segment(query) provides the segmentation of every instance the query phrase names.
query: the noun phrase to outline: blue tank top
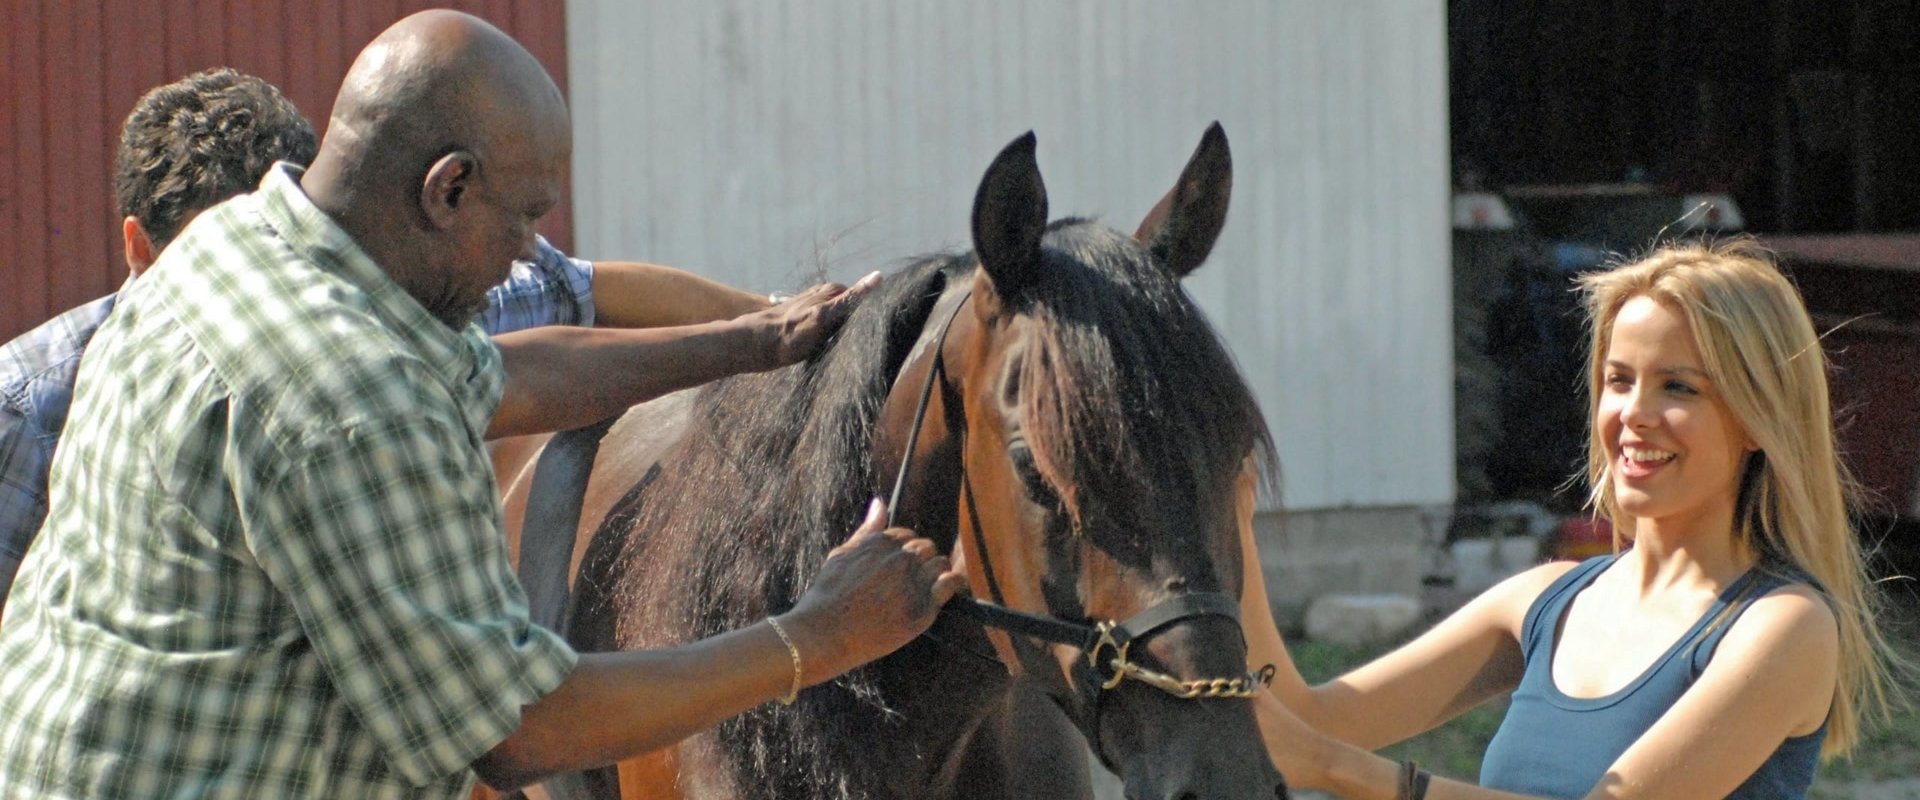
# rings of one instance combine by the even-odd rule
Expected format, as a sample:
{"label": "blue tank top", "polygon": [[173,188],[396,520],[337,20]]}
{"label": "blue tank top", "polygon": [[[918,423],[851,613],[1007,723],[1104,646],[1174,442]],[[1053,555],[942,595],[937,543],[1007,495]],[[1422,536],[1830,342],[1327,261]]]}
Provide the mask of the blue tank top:
{"label": "blue tank top", "polygon": [[[1722,637],[1753,600],[1790,581],[1755,568],[1730,585],[1695,625],[1634,681],[1615,693],[1599,698],[1573,698],[1560,692],[1552,679],[1551,668],[1556,632],[1573,597],[1611,564],[1617,555],[1590,558],[1558,579],[1533,602],[1524,618],[1521,644],[1526,666],[1506,716],[1487,749],[1479,778],[1482,786],[1553,798],[1583,798],[1604,776],[1609,766],[1684,694],[1703,671]],[[1729,798],[1744,800],[1807,797],[1828,727],[1824,724],[1812,734],[1787,739]]]}

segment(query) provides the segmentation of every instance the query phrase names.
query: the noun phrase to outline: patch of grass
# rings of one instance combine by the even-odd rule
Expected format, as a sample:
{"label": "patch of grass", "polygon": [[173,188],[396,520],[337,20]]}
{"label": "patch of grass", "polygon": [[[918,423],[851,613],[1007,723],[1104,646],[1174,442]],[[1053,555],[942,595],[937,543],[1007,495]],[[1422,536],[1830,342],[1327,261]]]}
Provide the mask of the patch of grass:
{"label": "patch of grass", "polygon": [[1855,751],[1851,759],[1836,760],[1825,765],[1821,771],[1821,780],[1857,781],[1862,780],[1879,780],[1920,776],[1920,711],[1910,708],[1895,715],[1890,725],[1872,731]]}

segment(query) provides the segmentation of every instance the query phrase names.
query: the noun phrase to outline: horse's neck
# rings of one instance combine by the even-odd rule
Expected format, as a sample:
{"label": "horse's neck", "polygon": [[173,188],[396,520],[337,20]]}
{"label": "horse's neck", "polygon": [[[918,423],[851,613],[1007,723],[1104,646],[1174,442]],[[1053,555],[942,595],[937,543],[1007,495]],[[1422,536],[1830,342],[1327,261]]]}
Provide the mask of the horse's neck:
{"label": "horse's neck", "polygon": [[1005,669],[991,655],[991,645],[980,635],[936,627],[934,635],[921,637],[873,665],[885,704],[916,724],[902,731],[901,741],[873,743],[897,761],[893,772],[897,797],[946,797],[991,798],[1000,796],[989,790],[1002,771],[1003,737],[1011,685]]}

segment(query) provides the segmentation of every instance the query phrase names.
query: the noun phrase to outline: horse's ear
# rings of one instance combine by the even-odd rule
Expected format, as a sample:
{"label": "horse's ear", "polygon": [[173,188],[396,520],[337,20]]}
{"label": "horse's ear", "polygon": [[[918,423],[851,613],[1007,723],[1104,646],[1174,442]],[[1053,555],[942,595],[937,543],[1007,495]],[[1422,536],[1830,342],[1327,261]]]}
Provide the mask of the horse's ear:
{"label": "horse's ear", "polygon": [[988,167],[977,192],[972,215],[972,231],[976,253],[996,292],[1003,295],[1017,291],[1032,280],[1040,260],[1040,244],[1047,221],[1047,196],[1035,157],[1036,136],[1030,131],[1006,146]]}
{"label": "horse's ear", "polygon": [[1208,128],[1173,189],[1149,212],[1135,233],[1135,239],[1147,246],[1177,278],[1184,278],[1205,260],[1223,227],[1228,207],[1232,182],[1231,154],[1221,124],[1215,122]]}

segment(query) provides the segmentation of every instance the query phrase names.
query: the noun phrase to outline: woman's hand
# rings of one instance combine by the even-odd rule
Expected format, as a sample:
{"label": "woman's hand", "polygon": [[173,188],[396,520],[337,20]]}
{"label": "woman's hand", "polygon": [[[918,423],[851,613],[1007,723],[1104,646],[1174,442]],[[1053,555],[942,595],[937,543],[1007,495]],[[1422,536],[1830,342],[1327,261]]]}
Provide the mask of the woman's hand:
{"label": "woman's hand", "polygon": [[1288,709],[1271,690],[1263,690],[1253,698],[1256,717],[1267,753],[1290,787],[1318,789],[1328,786],[1327,773],[1330,740]]}

